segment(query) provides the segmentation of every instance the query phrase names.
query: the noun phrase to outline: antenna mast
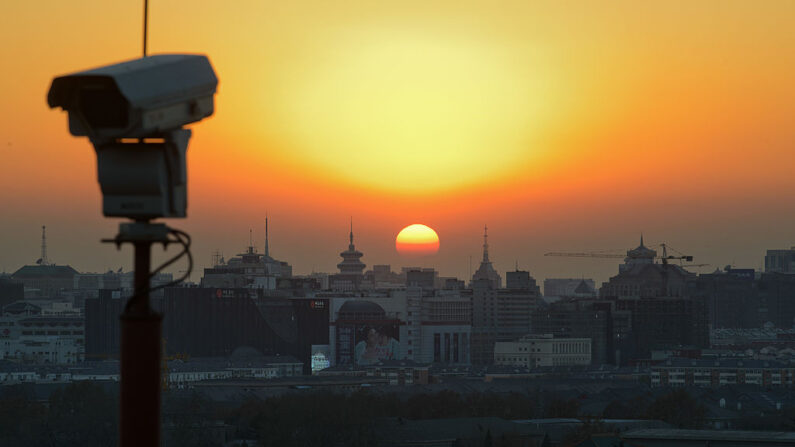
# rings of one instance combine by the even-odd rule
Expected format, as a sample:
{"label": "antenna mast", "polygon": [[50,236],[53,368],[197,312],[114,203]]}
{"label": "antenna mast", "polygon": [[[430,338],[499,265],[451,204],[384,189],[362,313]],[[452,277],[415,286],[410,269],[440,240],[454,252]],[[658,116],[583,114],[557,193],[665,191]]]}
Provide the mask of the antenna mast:
{"label": "antenna mast", "polygon": [[49,263],[47,255],[46,232],[46,226],[42,226],[42,232],[41,253],[40,264],[43,265],[49,265]]}

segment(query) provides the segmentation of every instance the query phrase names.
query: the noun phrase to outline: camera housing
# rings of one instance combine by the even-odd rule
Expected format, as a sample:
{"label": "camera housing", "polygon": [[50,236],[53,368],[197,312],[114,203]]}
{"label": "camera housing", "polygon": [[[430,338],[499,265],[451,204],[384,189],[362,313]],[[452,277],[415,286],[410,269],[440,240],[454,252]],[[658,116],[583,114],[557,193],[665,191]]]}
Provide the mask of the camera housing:
{"label": "camera housing", "polygon": [[93,142],[119,138],[141,138],[148,137],[198,121],[213,114],[214,110],[213,96],[216,91],[218,81],[207,57],[203,55],[177,54],[155,55],[58,77],[54,79],[48,94],[48,103],[51,108],[60,107],[69,112],[69,129],[73,136],[88,136]]}
{"label": "camera housing", "polygon": [[51,108],[59,107],[68,112],[69,131],[73,136],[88,136],[97,154],[98,178],[103,196],[103,213],[107,216],[146,220],[161,217],[185,217],[187,205],[187,182],[186,153],[191,131],[181,127],[212,115],[218,80],[207,57],[203,55],[167,54],[150,56],[54,78],[48,94],[48,103]]}

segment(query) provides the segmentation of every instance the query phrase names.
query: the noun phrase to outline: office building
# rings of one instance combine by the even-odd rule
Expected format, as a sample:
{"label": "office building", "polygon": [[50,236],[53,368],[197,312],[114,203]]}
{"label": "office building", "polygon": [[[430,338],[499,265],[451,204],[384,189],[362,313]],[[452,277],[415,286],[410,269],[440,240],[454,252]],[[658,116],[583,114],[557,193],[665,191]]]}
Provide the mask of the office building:
{"label": "office building", "polygon": [[615,364],[615,356],[612,307],[611,303],[592,299],[579,298],[562,300],[537,309],[532,316],[532,330],[535,335],[552,334],[556,339],[571,338],[586,338],[591,340],[591,360],[594,365]]}
{"label": "office building", "polygon": [[779,249],[767,250],[765,258],[765,273],[782,273],[795,274],[795,246],[790,249]]}

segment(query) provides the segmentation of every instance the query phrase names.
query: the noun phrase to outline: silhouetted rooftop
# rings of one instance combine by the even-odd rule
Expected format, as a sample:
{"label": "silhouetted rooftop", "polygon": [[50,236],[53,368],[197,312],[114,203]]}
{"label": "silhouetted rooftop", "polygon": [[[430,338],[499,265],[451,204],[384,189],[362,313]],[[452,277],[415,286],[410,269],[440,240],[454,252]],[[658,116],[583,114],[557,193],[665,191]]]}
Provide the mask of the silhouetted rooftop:
{"label": "silhouetted rooftop", "polygon": [[12,278],[17,279],[40,278],[44,277],[69,279],[80,272],[78,272],[69,265],[27,265],[22,267],[12,274]]}

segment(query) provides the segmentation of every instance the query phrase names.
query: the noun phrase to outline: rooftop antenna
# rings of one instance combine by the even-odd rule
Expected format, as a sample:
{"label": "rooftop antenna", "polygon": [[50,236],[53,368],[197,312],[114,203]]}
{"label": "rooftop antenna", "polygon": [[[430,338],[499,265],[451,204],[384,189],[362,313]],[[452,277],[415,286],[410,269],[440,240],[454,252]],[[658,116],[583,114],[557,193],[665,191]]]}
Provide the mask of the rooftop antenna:
{"label": "rooftop antenna", "polygon": [[217,266],[221,264],[221,260],[223,256],[220,250],[218,249],[217,249],[213,252],[212,257],[212,265],[213,267]]}
{"label": "rooftop antenna", "polygon": [[42,231],[41,252],[41,256],[38,263],[41,265],[49,265],[47,253],[46,232],[46,226],[42,226]]}
{"label": "rooftop antenna", "polygon": [[268,216],[266,212],[265,225],[265,257],[269,257],[269,247],[268,228]]}
{"label": "rooftop antenna", "polygon": [[250,228],[249,232],[250,234],[249,248],[248,249],[250,254],[252,254],[256,252],[253,242],[253,229]]}

